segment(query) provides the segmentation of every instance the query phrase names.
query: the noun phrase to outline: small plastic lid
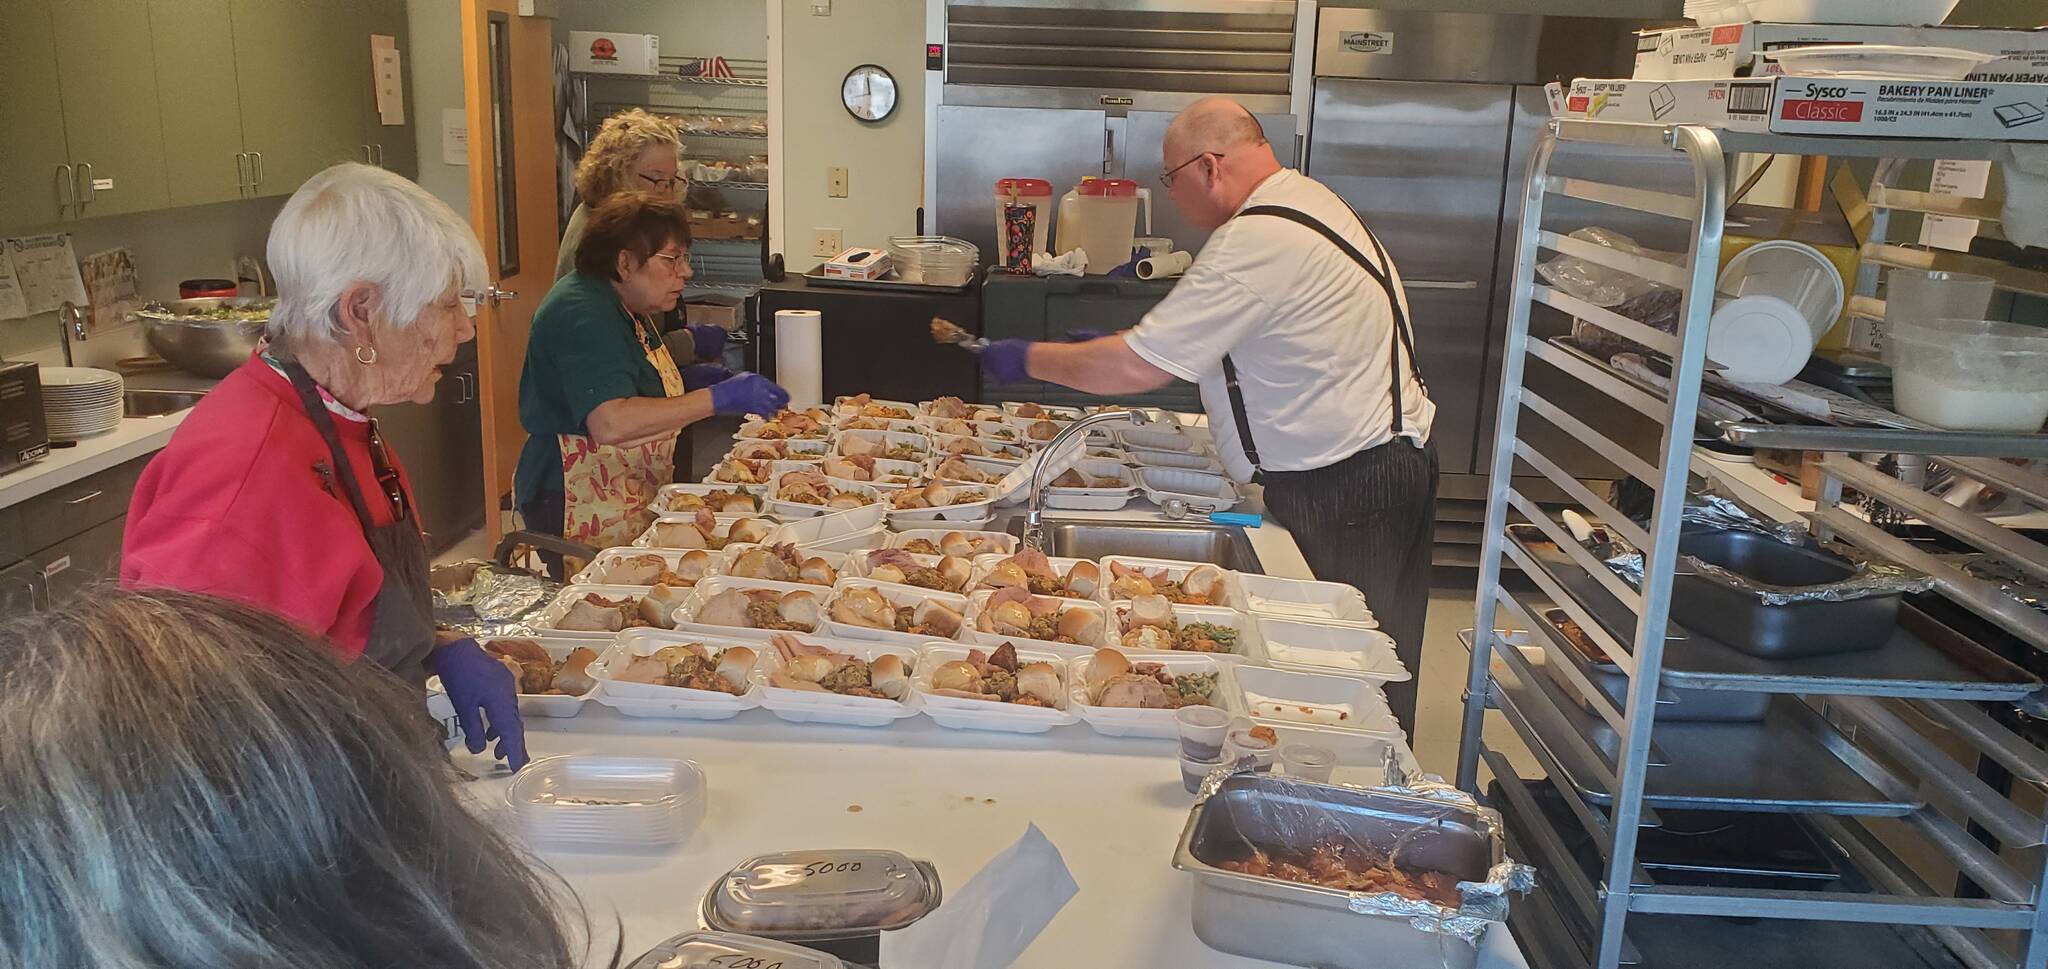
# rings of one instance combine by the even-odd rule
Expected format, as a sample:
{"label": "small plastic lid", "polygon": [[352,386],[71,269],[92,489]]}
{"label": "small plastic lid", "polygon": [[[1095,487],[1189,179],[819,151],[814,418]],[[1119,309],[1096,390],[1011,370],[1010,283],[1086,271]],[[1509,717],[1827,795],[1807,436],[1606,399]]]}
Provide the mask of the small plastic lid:
{"label": "small plastic lid", "polygon": [[837,849],[780,852],[748,858],[713,886],[705,901],[703,915],[708,928],[791,940],[830,939],[901,928],[917,921],[939,905],[941,889],[936,869],[897,852],[872,849]]}
{"label": "small plastic lid", "polygon": [[1282,763],[1314,770],[1320,770],[1334,767],[1336,760],[1334,752],[1328,748],[1304,743],[1296,743],[1283,746],[1278,753]]}
{"label": "small plastic lid", "polygon": [[994,184],[997,195],[1007,197],[1013,193],[1019,196],[1050,196],[1054,189],[1049,181],[1033,178],[1001,178]]}
{"label": "small plastic lid", "polygon": [[776,967],[783,969],[845,969],[845,962],[826,953],[785,943],[737,934],[713,931],[693,931],[676,936],[657,945],[627,965],[626,969],[734,969],[747,966]]}
{"label": "small plastic lid", "polygon": [[1078,194],[1085,196],[1114,197],[1136,197],[1139,185],[1135,180],[1118,179],[1084,178],[1077,187]]}
{"label": "small plastic lid", "polygon": [[1722,368],[1724,378],[1739,382],[1780,385],[1796,376],[1806,365],[1816,342],[1805,316],[1783,299],[1767,295],[1752,295],[1725,301],[1718,306],[1710,320],[1707,350],[1708,359]]}

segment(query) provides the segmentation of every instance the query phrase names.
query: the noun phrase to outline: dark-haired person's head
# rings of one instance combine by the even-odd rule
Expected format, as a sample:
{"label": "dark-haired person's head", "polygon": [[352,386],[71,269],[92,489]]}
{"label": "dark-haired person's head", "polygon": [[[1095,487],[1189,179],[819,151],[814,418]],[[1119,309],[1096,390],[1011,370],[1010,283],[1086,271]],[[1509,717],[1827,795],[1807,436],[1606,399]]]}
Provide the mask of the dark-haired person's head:
{"label": "dark-haired person's head", "polygon": [[672,310],[693,273],[689,262],[690,230],[686,205],[673,197],[627,191],[608,198],[593,211],[576,250],[575,263],[578,273],[609,281],[630,313],[651,314]]}
{"label": "dark-haired person's head", "polygon": [[343,662],[334,650],[270,615],[212,598],[173,592],[108,591],[77,606],[0,623],[0,861],[0,947],[9,965],[147,969],[435,967],[439,969],[565,969],[576,964],[559,911],[572,911],[566,890],[542,879],[507,842],[460,806],[447,759],[414,691],[370,664]]}

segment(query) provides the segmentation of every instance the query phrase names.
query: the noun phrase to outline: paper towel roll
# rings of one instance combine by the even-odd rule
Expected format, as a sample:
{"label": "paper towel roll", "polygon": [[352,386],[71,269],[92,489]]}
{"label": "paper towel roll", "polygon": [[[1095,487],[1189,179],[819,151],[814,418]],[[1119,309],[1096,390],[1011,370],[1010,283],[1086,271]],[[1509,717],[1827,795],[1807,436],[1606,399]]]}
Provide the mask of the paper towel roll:
{"label": "paper towel roll", "polygon": [[821,315],[819,311],[804,309],[777,310],[775,315],[776,337],[776,382],[789,393],[791,409],[822,405],[822,350]]}
{"label": "paper towel roll", "polygon": [[1137,278],[1146,280],[1176,276],[1184,272],[1192,264],[1193,254],[1185,251],[1175,251],[1162,256],[1151,257],[1138,261],[1136,269]]}

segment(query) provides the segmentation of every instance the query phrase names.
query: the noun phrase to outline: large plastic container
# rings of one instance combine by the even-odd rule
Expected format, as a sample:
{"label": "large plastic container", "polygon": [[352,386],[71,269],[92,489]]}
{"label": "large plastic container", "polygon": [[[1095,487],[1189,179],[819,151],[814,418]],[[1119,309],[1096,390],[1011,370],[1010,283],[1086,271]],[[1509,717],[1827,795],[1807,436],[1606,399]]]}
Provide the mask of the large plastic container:
{"label": "large plastic container", "polygon": [[1946,429],[2015,432],[2037,432],[2048,419],[2048,329],[1998,321],[1941,319],[1919,324],[1901,324],[1886,335],[1884,360],[1893,368],[1895,407],[1902,414]]}
{"label": "large plastic container", "polygon": [[1990,277],[1960,272],[1903,268],[1891,268],[1885,274],[1885,332],[1889,333],[1901,326],[1922,324],[1939,319],[1984,319],[1995,292],[1995,283]]}
{"label": "large plastic container", "polygon": [[1010,267],[1009,247],[1003,243],[1008,239],[1004,208],[1011,205],[1029,206],[1035,210],[1035,217],[1031,253],[1048,252],[1047,243],[1054,215],[1053,188],[1050,182],[1033,178],[1002,178],[995,183],[994,200],[998,263],[1004,268]]}
{"label": "large plastic container", "polygon": [[1141,201],[1144,209],[1144,231],[1149,235],[1151,231],[1150,195],[1132,180],[1086,178],[1061,198],[1055,239],[1060,255],[1078,248],[1087,252],[1086,275],[1104,275],[1131,260]]}

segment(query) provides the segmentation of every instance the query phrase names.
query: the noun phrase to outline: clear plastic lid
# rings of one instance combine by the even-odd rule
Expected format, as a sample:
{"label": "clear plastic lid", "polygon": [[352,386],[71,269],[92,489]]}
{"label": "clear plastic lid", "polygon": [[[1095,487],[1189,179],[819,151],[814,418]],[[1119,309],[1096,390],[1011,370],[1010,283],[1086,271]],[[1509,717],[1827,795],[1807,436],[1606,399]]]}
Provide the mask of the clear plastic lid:
{"label": "clear plastic lid", "polygon": [[706,925],[712,929],[800,940],[831,938],[906,927],[937,907],[942,893],[938,875],[931,866],[894,851],[863,849],[785,851],[747,859],[712,887],[703,907]]}
{"label": "clear plastic lid", "polygon": [[845,969],[845,963],[832,955],[785,943],[737,934],[712,931],[695,931],[676,936],[657,945],[628,965],[627,969],[806,969]]}

